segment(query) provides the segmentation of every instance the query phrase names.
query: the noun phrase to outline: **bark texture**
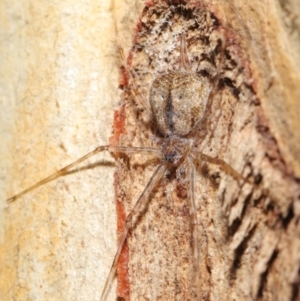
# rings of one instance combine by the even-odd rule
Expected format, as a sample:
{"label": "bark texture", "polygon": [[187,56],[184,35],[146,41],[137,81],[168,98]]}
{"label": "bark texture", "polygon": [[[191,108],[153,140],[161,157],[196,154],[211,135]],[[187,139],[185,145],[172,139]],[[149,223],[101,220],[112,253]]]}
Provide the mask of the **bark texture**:
{"label": "bark texture", "polygon": [[[224,160],[250,181],[242,185],[216,165],[198,162],[196,166],[196,197],[199,252],[196,274],[193,270],[191,230],[186,183],[171,176],[164,178],[150,197],[150,202],[135,223],[128,241],[130,263],[123,287],[117,294],[127,300],[299,300],[300,236],[299,216],[300,141],[298,133],[300,128],[300,73],[300,8],[297,1],[182,1],[185,7],[182,13],[176,5],[181,1],[139,1],[107,3],[86,1],[75,4],[71,1],[58,2],[30,1],[25,4],[17,2],[1,3],[1,121],[1,198],[2,202],[0,260],[0,300],[98,300],[116,249],[116,229],[113,178],[114,169],[110,157],[103,156],[78,167],[75,171],[33,191],[8,206],[4,200],[78,158],[99,145],[107,144],[112,129],[114,110],[119,104],[118,84],[123,88],[124,133],[113,140],[125,145],[142,146],[156,146],[153,136],[157,135],[137,96],[132,96],[132,88],[124,71],[120,82],[118,76],[119,56],[117,50],[117,41],[123,47],[129,68],[135,72],[135,85],[146,100],[151,82],[157,75],[178,66],[179,33],[184,28],[188,42],[188,50],[194,72],[211,77],[219,67],[220,75],[209,120],[213,129],[197,145],[202,152]],[[128,215],[160,160],[142,154],[137,156],[117,156],[117,201]],[[117,300],[114,286],[106,300]],[[115,121],[115,133],[120,130],[121,120]],[[198,278],[201,286],[195,286]]]}
{"label": "bark texture", "polygon": [[[299,65],[299,25],[296,17],[298,8],[293,9],[293,3],[261,2],[241,3],[237,1],[185,1],[183,8],[177,5],[181,1],[149,1],[136,25],[133,46],[129,55],[128,64],[134,76],[135,87],[147,102],[151,83],[159,75],[179,68],[179,56],[180,34],[185,33],[193,72],[210,78],[219,73],[211,109],[204,133],[201,128],[195,136],[196,146],[203,153],[224,160],[249,181],[240,184],[220,167],[200,160],[196,166],[195,192],[198,226],[196,239],[191,238],[191,218],[189,214],[186,174],[183,167],[182,177],[171,173],[163,179],[135,222],[129,242],[129,276],[130,292],[118,292],[125,300],[299,300],[299,188],[299,139],[297,133],[299,126],[299,73],[295,67]],[[119,198],[129,214],[160,160],[150,160],[148,156],[125,156],[118,159]],[[125,112],[125,131],[119,142],[124,145],[160,147],[159,142],[150,137],[159,136],[152,118],[148,118],[139,96],[125,90],[124,94]],[[199,246],[196,267],[193,273],[192,244]]]}
{"label": "bark texture", "polygon": [[112,131],[113,113],[118,104],[118,92],[119,60],[116,48],[115,31],[112,4],[108,1],[32,1],[1,1],[1,18],[1,118],[1,200],[0,299],[4,301],[13,300],[98,300],[116,248],[116,224],[113,179],[114,167],[110,156],[99,156],[75,169],[67,175],[32,191],[8,206],[5,199],[49,175],[100,145],[107,144]]}

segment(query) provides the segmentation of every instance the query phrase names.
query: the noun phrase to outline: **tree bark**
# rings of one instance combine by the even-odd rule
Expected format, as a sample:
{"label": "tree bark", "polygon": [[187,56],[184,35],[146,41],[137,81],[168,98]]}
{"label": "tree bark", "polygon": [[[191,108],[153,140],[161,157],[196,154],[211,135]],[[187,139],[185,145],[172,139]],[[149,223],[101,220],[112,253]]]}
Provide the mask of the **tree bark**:
{"label": "tree bark", "polygon": [[[151,83],[160,74],[178,69],[179,35],[185,33],[193,72],[214,76],[214,67],[219,73],[211,109],[207,117],[212,126],[197,143],[197,148],[205,154],[223,160],[242,175],[246,182],[239,182],[230,175],[230,171],[204,161],[196,163],[195,196],[197,223],[196,239],[192,239],[190,225],[193,221],[189,214],[188,183],[170,174],[151,195],[149,202],[138,217],[129,240],[129,281],[130,293],[119,291],[120,295],[126,300],[299,300],[299,294],[299,161],[299,139],[296,132],[299,127],[299,91],[296,87],[299,82],[298,64],[299,28],[298,19],[290,12],[298,13],[292,2],[283,4],[254,2],[248,3],[236,1],[184,1],[182,8],[178,8],[179,2],[154,1],[147,4],[136,28],[133,47],[130,53],[129,69],[134,70],[134,81],[140,92],[148,100]],[[145,160],[130,158],[118,160],[120,186],[118,194],[128,216],[155,169]],[[125,131],[121,141],[124,145],[160,147],[153,140],[153,119],[149,123],[138,96],[125,92],[123,96],[127,105],[125,111]],[[199,246],[195,265],[191,243]]]}
{"label": "tree bark", "polygon": [[[1,197],[2,211],[0,293],[2,300],[98,300],[116,248],[116,223],[113,180],[113,159],[107,154],[98,156],[75,169],[70,173],[34,190],[7,206],[5,199],[17,193],[84,155],[99,145],[107,144],[112,131],[113,113],[119,102],[118,95],[119,59],[116,46],[115,27],[111,2],[101,1],[75,1],[51,2],[46,1],[8,2],[2,1],[1,6],[1,150]],[[115,295],[114,289],[110,292]]]}
{"label": "tree bark", "polygon": [[[119,58],[117,43],[124,49],[125,57],[131,54],[134,58],[127,61],[128,67],[138,73],[135,81],[140,93],[147,99],[151,79],[164,69],[176,67],[179,44],[171,35],[161,35],[163,41],[158,41],[152,28],[176,1],[146,2],[136,1],[101,4],[96,1],[52,3],[31,0],[25,4],[2,2],[1,77],[1,190],[3,203],[0,252],[1,268],[0,288],[2,300],[92,300],[98,300],[116,250],[116,224],[113,179],[114,167],[110,156],[101,155],[80,166],[72,172],[32,191],[8,206],[4,200],[68,164],[100,145],[109,144],[115,109],[126,100],[125,117],[126,131],[119,142],[125,145],[145,146],[153,143],[151,124],[143,128],[145,117],[137,96],[132,96],[132,86],[119,81],[119,64],[126,64]],[[150,204],[141,215],[129,238],[129,272],[129,293],[120,289],[117,294],[128,300],[265,300],[299,300],[299,268],[300,263],[299,216],[300,143],[299,132],[300,67],[299,8],[298,2],[233,1],[191,1],[186,4],[193,17],[206,15],[217,20],[218,25],[209,37],[208,50],[219,37],[224,46],[224,56],[218,89],[213,108],[222,112],[220,121],[212,114],[218,134],[199,145],[203,153],[223,159],[250,181],[241,185],[225,171],[209,163],[199,164],[196,169],[196,193],[199,252],[196,273],[193,272],[193,254],[185,183],[165,179],[150,198]],[[156,166],[149,158],[122,156],[118,160],[117,202],[125,204],[125,212],[129,213]],[[187,31],[189,56],[203,53],[203,44],[197,42],[199,28]],[[114,286],[106,300],[117,300]],[[173,32],[182,25],[172,21]],[[118,87],[125,86],[122,101]],[[165,61],[155,51],[168,54]],[[194,283],[200,278],[200,289]],[[142,48],[130,49],[138,43]]]}

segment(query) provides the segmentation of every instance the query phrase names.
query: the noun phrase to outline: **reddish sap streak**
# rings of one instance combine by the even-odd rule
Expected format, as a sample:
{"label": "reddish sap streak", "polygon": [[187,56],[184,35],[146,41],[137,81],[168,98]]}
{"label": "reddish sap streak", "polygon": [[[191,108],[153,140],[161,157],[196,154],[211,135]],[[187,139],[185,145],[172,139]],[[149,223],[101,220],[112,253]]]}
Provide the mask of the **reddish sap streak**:
{"label": "reddish sap streak", "polygon": [[[126,241],[123,247],[121,253],[117,266],[117,278],[118,276],[117,294],[118,296],[124,298],[125,301],[129,301],[130,296],[129,279],[128,271],[129,255],[129,250]],[[126,216],[125,209],[123,203],[119,198],[119,179],[118,174],[119,173],[115,172],[114,177],[114,182],[116,199],[117,219],[117,225],[118,241],[124,229],[126,220]],[[120,111],[115,111],[114,116],[114,123],[113,127],[114,131],[114,135],[110,139],[110,145],[118,145],[119,141],[120,135],[124,133],[125,125],[125,106],[121,106]]]}

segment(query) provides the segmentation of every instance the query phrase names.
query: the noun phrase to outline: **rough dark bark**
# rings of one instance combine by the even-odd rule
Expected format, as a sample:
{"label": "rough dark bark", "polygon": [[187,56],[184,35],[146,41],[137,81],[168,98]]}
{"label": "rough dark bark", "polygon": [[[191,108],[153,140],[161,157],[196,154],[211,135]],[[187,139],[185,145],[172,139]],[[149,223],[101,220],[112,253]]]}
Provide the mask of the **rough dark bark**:
{"label": "rough dark bark", "polygon": [[[119,293],[127,300],[195,300],[198,294],[197,300],[299,300],[299,198],[300,194],[299,177],[299,138],[297,132],[299,128],[299,74],[294,67],[299,65],[298,51],[299,45],[299,25],[296,18],[291,20],[292,3],[281,5],[275,2],[265,3],[255,2],[241,4],[234,1],[189,1],[180,9],[177,2],[153,1],[146,6],[137,24],[133,47],[128,61],[129,67],[135,74],[134,83],[147,101],[151,82],[161,73],[178,69],[179,43],[179,34],[183,31],[186,35],[193,71],[200,75],[213,77],[216,68],[220,68],[218,83],[209,118],[206,137],[198,143],[198,148],[204,153],[224,160],[249,181],[242,184],[215,165],[201,162],[197,165],[196,188],[196,203],[198,219],[198,240],[200,247],[195,277],[192,270],[193,265],[188,197],[186,193],[187,184],[172,176],[162,181],[136,223],[129,241],[130,258],[129,271],[130,297],[124,293]],[[159,161],[125,156],[118,160],[120,185],[119,200],[124,203],[128,215]],[[153,120],[148,121],[138,97],[129,92],[123,95],[126,104],[125,133],[121,140],[124,145],[160,147],[150,137],[157,134]],[[200,288],[195,286],[199,276]],[[222,50],[225,56],[222,62]]]}

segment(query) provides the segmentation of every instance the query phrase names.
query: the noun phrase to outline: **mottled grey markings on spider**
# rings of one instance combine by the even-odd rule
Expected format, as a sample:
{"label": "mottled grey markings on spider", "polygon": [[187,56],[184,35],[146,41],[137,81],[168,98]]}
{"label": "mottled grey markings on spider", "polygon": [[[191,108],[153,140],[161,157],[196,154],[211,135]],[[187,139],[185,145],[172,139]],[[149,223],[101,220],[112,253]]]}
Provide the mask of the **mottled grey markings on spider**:
{"label": "mottled grey markings on spider", "polygon": [[197,122],[203,118],[211,87],[209,80],[192,73],[180,72],[172,72],[162,75],[155,79],[150,90],[150,103],[154,119],[161,134],[166,137],[175,134],[180,136],[184,136],[188,135]]}

